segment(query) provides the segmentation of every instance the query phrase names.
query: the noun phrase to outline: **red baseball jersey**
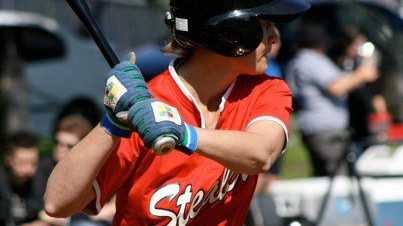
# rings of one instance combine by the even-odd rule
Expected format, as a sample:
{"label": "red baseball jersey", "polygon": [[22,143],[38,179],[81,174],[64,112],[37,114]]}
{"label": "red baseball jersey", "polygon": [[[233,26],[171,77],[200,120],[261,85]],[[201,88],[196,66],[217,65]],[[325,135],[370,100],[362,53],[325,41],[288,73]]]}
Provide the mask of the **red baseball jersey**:
{"label": "red baseball jersey", "polygon": [[[179,151],[175,150],[163,156],[158,156],[145,147],[137,133],[133,133],[131,138],[121,140],[116,150],[110,155],[96,179],[94,186],[96,193],[95,207],[98,211],[115,192],[117,209],[113,224],[130,226],[137,225],[243,225],[247,214],[250,202],[253,196],[257,180],[257,175],[245,175],[231,171],[214,161],[197,154],[187,155]],[[271,120],[276,122],[283,128],[287,137],[288,120],[291,110],[291,95],[288,87],[283,80],[261,76],[239,76],[235,82],[230,86],[224,95],[219,109],[220,113],[219,119],[215,129],[235,130],[244,131],[250,124],[260,120]],[[148,85],[154,97],[172,106],[176,107],[185,121],[190,124],[199,127],[205,127],[203,118],[189,93],[177,75],[174,68],[170,66],[168,70],[153,79]]]}

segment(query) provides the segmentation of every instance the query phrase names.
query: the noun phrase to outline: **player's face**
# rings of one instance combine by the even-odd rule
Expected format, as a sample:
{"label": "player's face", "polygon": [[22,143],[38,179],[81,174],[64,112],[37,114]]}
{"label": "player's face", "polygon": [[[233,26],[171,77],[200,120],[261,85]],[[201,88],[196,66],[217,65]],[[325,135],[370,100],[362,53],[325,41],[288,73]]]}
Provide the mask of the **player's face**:
{"label": "player's face", "polygon": [[277,29],[274,24],[268,21],[261,20],[261,24],[263,31],[263,38],[261,42],[254,52],[245,56],[239,58],[239,60],[242,60],[243,69],[245,72],[245,74],[252,74],[250,75],[259,74],[264,74],[269,64],[268,57],[273,45],[279,41],[279,34]]}

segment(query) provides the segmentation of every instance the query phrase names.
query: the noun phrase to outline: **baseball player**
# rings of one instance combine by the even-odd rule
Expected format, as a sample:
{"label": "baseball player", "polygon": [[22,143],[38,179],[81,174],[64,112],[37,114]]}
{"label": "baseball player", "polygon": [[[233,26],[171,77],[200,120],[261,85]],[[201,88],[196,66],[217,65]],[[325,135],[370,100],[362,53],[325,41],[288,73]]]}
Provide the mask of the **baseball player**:
{"label": "baseball player", "polygon": [[[226,1],[206,0],[202,1],[170,0],[170,9],[165,19],[174,37],[166,48],[167,52],[178,56],[163,73],[153,79],[146,85],[135,63],[134,53],[129,55],[129,59],[115,66],[107,75],[104,102],[108,112],[97,127],[71,150],[63,160],[59,162],[49,178],[45,196],[45,208],[48,214],[55,217],[65,217],[79,211],[96,214],[112,195],[116,193],[116,212],[113,225],[243,225],[257,181],[257,175],[267,170],[287,146],[288,119],[292,110],[290,90],[283,80],[268,77],[263,74],[268,66],[267,57],[273,43],[278,38],[273,22],[286,22],[294,19],[310,7],[303,0],[240,0]],[[176,149],[164,155],[157,155],[151,148],[161,135],[175,138]]]}

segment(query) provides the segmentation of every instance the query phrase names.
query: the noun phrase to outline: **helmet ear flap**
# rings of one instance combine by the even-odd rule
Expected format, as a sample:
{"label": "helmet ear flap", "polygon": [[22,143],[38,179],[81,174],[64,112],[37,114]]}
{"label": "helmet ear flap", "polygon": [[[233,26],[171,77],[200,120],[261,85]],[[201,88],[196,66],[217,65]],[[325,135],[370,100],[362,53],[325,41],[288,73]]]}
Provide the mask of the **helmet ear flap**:
{"label": "helmet ear flap", "polygon": [[204,44],[213,50],[223,55],[235,57],[246,55],[254,51],[262,40],[263,36],[263,31],[258,19],[255,17],[247,15],[225,15],[218,17],[214,17],[207,21],[207,25],[205,33],[210,35],[210,40]]}

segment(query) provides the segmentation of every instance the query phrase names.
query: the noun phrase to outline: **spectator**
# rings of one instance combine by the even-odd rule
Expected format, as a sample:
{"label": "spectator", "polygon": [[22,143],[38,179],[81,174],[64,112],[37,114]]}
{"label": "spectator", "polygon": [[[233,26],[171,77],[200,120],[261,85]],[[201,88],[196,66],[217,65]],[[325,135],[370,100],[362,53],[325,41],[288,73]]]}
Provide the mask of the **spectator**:
{"label": "spectator", "polygon": [[[342,70],[349,72],[353,71],[362,64],[369,64],[372,66],[377,68],[379,63],[379,54],[376,48],[357,27],[351,25],[344,28],[341,33],[337,38],[335,43],[331,49],[330,53],[332,57]],[[372,118],[377,115],[378,109],[373,103],[382,103],[376,100],[383,99],[382,95],[376,92],[375,87],[371,85],[363,84],[362,85],[351,91],[348,96],[349,123],[352,134],[352,140],[359,142],[368,143],[364,141],[374,140],[371,138],[376,138],[377,132],[370,129],[371,125],[370,117]]]}
{"label": "spectator", "polygon": [[0,168],[0,221],[1,225],[12,226],[12,225],[37,226],[48,225],[48,224],[38,219],[38,214],[41,209],[42,203],[42,198],[35,192],[34,185],[35,181],[33,179],[37,169],[37,164],[39,156],[39,151],[37,147],[37,140],[33,135],[27,132],[18,132],[7,139],[4,149],[4,166]]}
{"label": "spectator", "polygon": [[[99,118],[99,111],[94,103],[88,99],[78,98],[70,102],[64,106],[57,118],[54,129],[54,135],[55,145],[51,156],[41,159],[37,179],[40,183],[41,187],[39,188],[40,192],[43,196],[48,177],[55,166],[70,150],[75,144],[88,134],[88,133],[94,126]],[[114,211],[114,205],[111,205],[111,210],[102,212],[98,215],[90,218],[86,215],[82,214],[78,214],[74,215],[70,218],[52,218],[48,216],[42,210],[41,215],[42,218],[53,225],[86,226],[97,226],[110,225]]]}
{"label": "spectator", "polygon": [[65,104],[57,116],[53,126],[52,135],[55,142],[55,145],[52,151],[52,155],[40,159],[36,180],[39,181],[37,189],[40,194],[43,195],[48,177],[59,160],[81,139],[98,123],[100,116],[99,110],[94,102],[88,99],[79,97]]}
{"label": "spectator", "polygon": [[57,127],[54,137],[55,145],[52,152],[52,155],[45,157],[40,160],[39,165],[38,173],[36,176],[37,180],[40,181],[38,190],[40,191],[40,194],[44,194],[45,186],[48,178],[51,172],[59,160],[61,160],[75,144],[87,134],[92,128],[88,120],[86,120],[83,116],[76,114],[71,114],[73,115],[68,115],[61,119]]}
{"label": "spectator", "polygon": [[78,97],[65,104],[58,115],[57,115],[56,119],[54,123],[53,134],[56,132],[58,124],[61,120],[63,118],[68,115],[80,115],[84,117],[89,122],[92,127],[95,127],[98,123],[101,117],[101,115],[100,110],[99,110],[97,105],[91,100],[87,98],[82,97]]}
{"label": "spectator", "polygon": [[388,111],[386,101],[383,95],[376,95],[372,97],[371,102],[374,110],[373,111],[369,116],[369,120],[368,118],[369,124],[368,129],[370,133],[374,136],[376,141],[384,141],[390,138],[388,136],[389,131],[392,126],[393,123],[392,116]]}
{"label": "spectator", "polygon": [[314,176],[325,176],[330,175],[335,172],[337,164],[346,148],[348,135],[348,118],[347,97],[348,93],[365,83],[375,81],[378,77],[378,72],[373,66],[367,65],[361,65],[352,71],[348,72],[342,71],[326,54],[328,41],[325,30],[322,26],[311,24],[307,24],[302,27],[299,36],[299,45],[301,48],[289,65],[287,69],[287,79],[294,94],[295,102],[294,106],[297,116],[297,123],[302,136],[303,141],[309,151],[313,166],[313,170]]}

